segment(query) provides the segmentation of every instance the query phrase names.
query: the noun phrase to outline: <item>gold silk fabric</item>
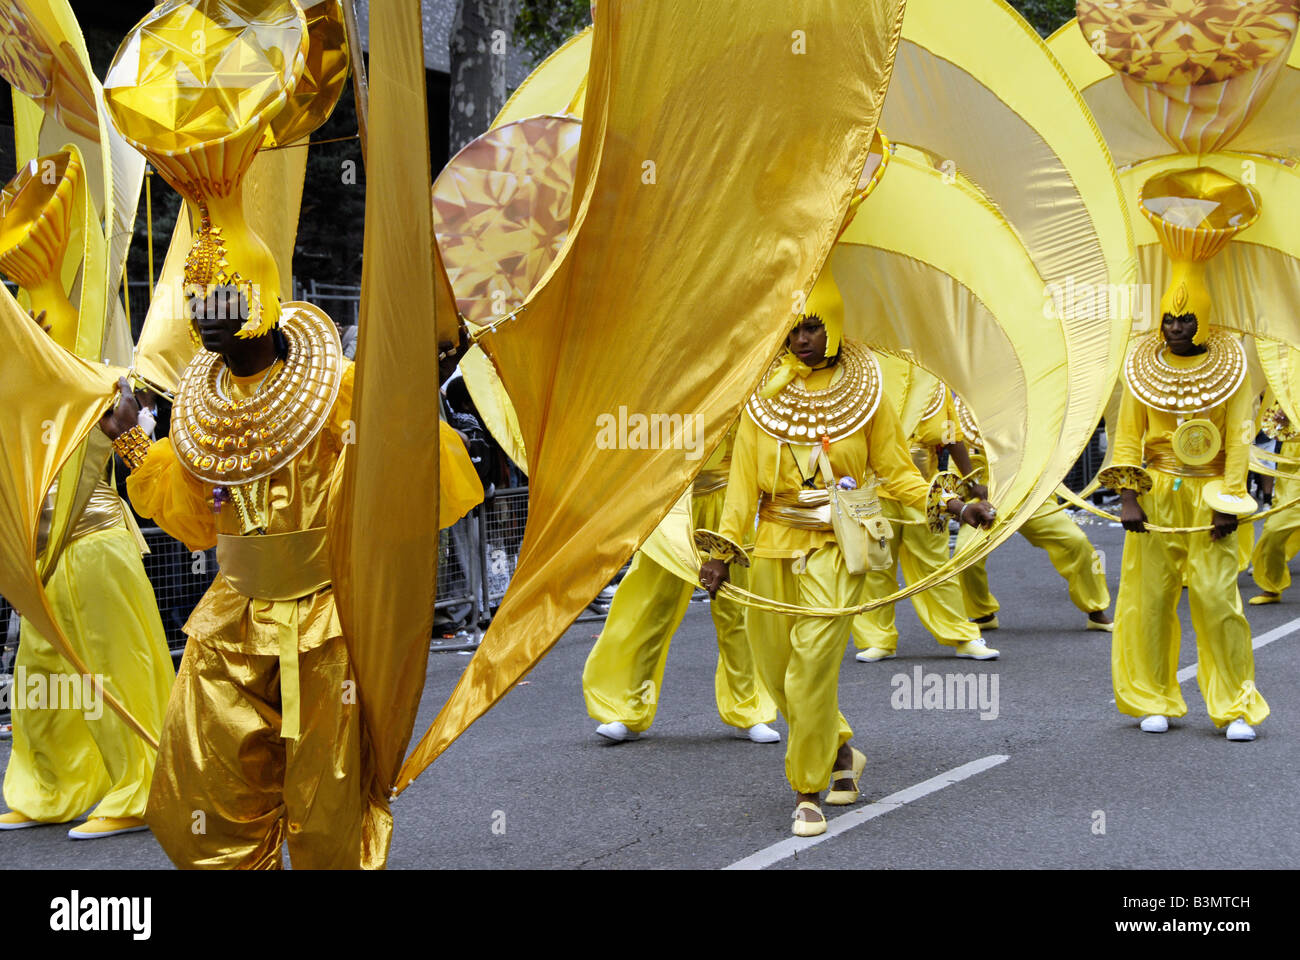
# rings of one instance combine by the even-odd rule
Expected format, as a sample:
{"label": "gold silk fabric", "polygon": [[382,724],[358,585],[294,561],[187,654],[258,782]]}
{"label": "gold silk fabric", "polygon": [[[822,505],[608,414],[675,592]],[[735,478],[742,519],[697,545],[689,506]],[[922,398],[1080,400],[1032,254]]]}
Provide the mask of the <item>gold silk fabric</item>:
{"label": "gold silk fabric", "polygon": [[3,0],[0,4],[0,72],[15,89],[28,97],[66,129],[92,142],[99,142],[100,130],[97,108],[98,98],[94,80],[75,47],[68,43],[54,2],[35,0]]}
{"label": "gold silk fabric", "polygon": [[641,2],[602,5],[594,30],[569,239],[517,316],[480,341],[498,369],[517,412],[530,467],[530,520],[511,589],[459,684],[398,778],[400,790],[534,665],[685,491],[704,462],[676,444],[653,449],[601,448],[596,444],[597,416],[620,411],[696,417],[702,451],[717,446],[789,331],[795,297],[808,294],[841,224],[866,159],[891,67],[903,5],[895,0],[803,0],[786,4]]}

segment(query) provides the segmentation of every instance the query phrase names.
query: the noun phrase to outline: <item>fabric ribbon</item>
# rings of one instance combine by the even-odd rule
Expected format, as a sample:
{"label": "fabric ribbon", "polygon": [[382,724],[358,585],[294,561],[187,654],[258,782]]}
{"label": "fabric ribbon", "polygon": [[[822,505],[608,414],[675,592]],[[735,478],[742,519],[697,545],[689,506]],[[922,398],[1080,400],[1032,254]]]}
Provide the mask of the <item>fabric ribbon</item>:
{"label": "fabric ribbon", "polygon": [[281,702],[281,739],[298,740],[300,736],[300,696],[298,634],[299,619],[297,600],[271,601],[268,615],[278,626]]}
{"label": "fabric ribbon", "polygon": [[760,392],[760,396],[767,399],[775,396],[797,377],[805,378],[812,372],[812,368],[798,359],[794,354],[787,351],[782,358],[777,369]]}

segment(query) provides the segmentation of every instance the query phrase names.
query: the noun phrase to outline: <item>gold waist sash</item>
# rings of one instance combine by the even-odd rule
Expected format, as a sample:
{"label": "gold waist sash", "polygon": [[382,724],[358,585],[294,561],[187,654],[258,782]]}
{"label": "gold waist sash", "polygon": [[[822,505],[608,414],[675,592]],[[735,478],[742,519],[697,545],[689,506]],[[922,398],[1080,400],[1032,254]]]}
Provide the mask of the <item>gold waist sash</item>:
{"label": "gold waist sash", "polygon": [[248,598],[270,601],[288,601],[307,596],[329,586],[331,582],[325,536],[326,531],[323,527],[281,534],[258,536],[218,535],[217,558],[221,573],[238,593]]}
{"label": "gold waist sash", "polygon": [[910,446],[910,457],[918,470],[927,481],[931,479],[937,471],[938,459],[932,447],[918,445]]}
{"label": "gold waist sash", "polygon": [[[86,506],[69,534],[69,540],[76,540],[89,534],[114,527],[122,521],[124,516],[122,502],[114,489],[105,481],[100,481],[92,490]],[[38,527],[37,554],[43,552],[49,536],[58,488],[57,477],[49,489],[43,505]]]}
{"label": "gold waist sash", "polygon": [[699,496],[715,492],[725,487],[729,478],[729,470],[717,469],[719,470],[702,470],[697,476],[694,482],[693,491],[694,495]]}
{"label": "gold waist sash", "polygon": [[1225,456],[1221,455],[1208,463],[1201,465],[1192,465],[1185,463],[1171,453],[1160,453],[1152,456],[1147,463],[1147,468],[1171,475],[1190,478],[1223,476],[1226,462]]}
{"label": "gold waist sash", "polygon": [[834,532],[831,520],[829,494],[824,490],[803,490],[797,496],[763,494],[760,499],[759,519],[794,528],[822,532]]}

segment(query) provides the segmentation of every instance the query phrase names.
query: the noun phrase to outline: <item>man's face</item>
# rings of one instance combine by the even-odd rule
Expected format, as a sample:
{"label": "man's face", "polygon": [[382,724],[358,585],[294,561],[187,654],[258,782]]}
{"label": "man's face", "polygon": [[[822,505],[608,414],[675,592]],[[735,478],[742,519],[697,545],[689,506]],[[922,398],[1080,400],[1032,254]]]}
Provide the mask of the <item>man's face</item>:
{"label": "man's face", "polygon": [[813,366],[825,359],[827,336],[825,327],[820,317],[813,316],[802,319],[792,330],[787,341],[790,351],[804,364]]}
{"label": "man's face", "polygon": [[1185,354],[1195,350],[1193,339],[1198,329],[1198,321],[1194,314],[1174,315],[1167,313],[1162,316],[1162,334],[1170,349],[1176,354]]}
{"label": "man's face", "polygon": [[226,356],[237,341],[235,334],[248,317],[248,302],[235,286],[213,286],[202,292],[193,292],[188,301],[191,317],[204,348]]}

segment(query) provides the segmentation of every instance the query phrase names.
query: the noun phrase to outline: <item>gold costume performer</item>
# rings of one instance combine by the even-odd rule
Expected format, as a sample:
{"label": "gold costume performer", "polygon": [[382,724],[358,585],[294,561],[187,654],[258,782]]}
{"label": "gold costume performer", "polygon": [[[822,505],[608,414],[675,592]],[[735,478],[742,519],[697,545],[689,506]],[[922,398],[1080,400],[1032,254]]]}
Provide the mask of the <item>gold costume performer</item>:
{"label": "gold costume performer", "polygon": [[[154,594],[140,559],[142,543],[117,494],[103,475],[109,452],[103,437],[83,445],[82,458],[61,475],[88,498],[59,534],[58,518],[78,508],[79,498],[68,504],[59,496],[59,478],[48,491],[42,512],[37,552],[51,567],[45,587],[56,621],[74,652],[151,735],[157,738],[174,673]],[[91,839],[147,829],[143,818],[155,761],[154,750],[97,696],[91,684],[24,617],[11,694],[13,742],[2,791],[10,811],[0,816],[0,830],[67,822],[89,811],[88,821],[69,830],[71,839]],[[87,353],[96,363],[104,347],[107,311],[90,291],[103,269],[103,248],[93,243],[93,202],[81,152],[72,145],[56,154],[31,160],[4,189],[0,208],[0,268],[26,292],[33,315],[64,350]],[[85,276],[75,305],[60,281],[61,267],[72,262]],[[83,243],[69,243],[76,220]]]}
{"label": "gold costume performer", "polygon": [[[588,657],[583,671],[583,692],[589,714],[600,723],[598,734],[617,741],[635,739],[653,723],[661,693],[670,640],[684,617],[695,587],[641,551],[637,552],[612,601],[606,623]],[[776,705],[758,678],[746,633],[744,608],[728,598],[714,597],[710,607],[720,650],[715,675],[715,695],[720,718],[756,742],[778,742],[781,736],[768,726],[776,717]],[[734,428],[706,463],[695,481],[692,499],[692,518],[695,529],[718,529],[735,435]],[[733,581],[743,584],[743,572],[732,571]]]}
{"label": "gold costume performer", "polygon": [[[890,542],[892,563],[889,569],[867,573],[866,597],[885,596],[896,590],[897,568],[901,566],[904,580],[909,585],[933,572],[949,560],[949,536],[947,528],[935,533],[923,522],[924,508],[910,508],[893,500],[883,500],[884,516],[893,522],[894,536]],[[955,648],[955,657],[983,660],[998,658],[999,652],[982,644],[979,629],[965,616],[960,585],[950,578],[910,597],[921,623],[941,645]],[[927,482],[938,474],[938,449],[963,442],[957,415],[947,388],[941,382],[907,443],[912,459]],[[855,658],[862,663],[894,658],[899,643],[893,603],[858,615],[853,621],[853,641],[860,651]]]}
{"label": "gold costume performer", "polygon": [[[1125,388],[1116,432],[1114,462],[1098,479],[1123,493],[1126,534],[1112,651],[1112,675],[1117,707],[1124,714],[1141,717],[1144,731],[1165,732],[1168,718],[1184,716],[1187,709],[1177,678],[1180,632],[1177,608],[1185,577],[1198,653],[1197,679],[1211,719],[1234,740],[1254,740],[1252,726],[1267,717],[1270,708],[1255,687],[1251,637],[1238,590],[1238,538],[1232,533],[1236,515],[1249,514],[1255,507],[1245,488],[1254,420],[1244,352],[1236,339],[1199,321],[1209,315],[1209,299],[1195,283],[1178,279],[1162,305],[1162,330],[1137,340],[1125,365]],[[1144,522],[1169,528],[1215,526],[1215,532],[1169,533],[1141,530]],[[1175,353],[1171,346],[1188,341],[1208,351]]]}
{"label": "gold costume performer", "polygon": [[[853,573],[833,530],[830,486],[838,498],[853,488],[864,494],[871,517],[868,538],[890,537],[889,524],[881,524],[879,495],[918,510],[927,506],[930,489],[910,459],[897,412],[883,396],[879,366],[868,348],[842,339],[844,305],[829,269],[824,271],[808,299],[804,314],[763,382],[767,385],[751,397],[739,424],[717,546],[701,571],[701,582],[712,594],[726,578],[727,563],[744,559],[742,545],[758,514],[748,589],[762,597],[802,606],[837,607],[861,603],[866,584],[865,569]],[[785,767],[787,780],[799,797],[792,830],[798,836],[814,836],[827,828],[816,797],[831,782],[828,805],[850,804],[857,799],[866,756],[848,745],[853,731],[838,709],[838,676],[853,621],[849,618],[791,617],[753,608],[746,618],[757,671],[789,723]],[[871,561],[877,566],[887,562],[882,544]],[[968,506],[955,498],[950,501],[964,512]]]}
{"label": "gold costume performer", "polygon": [[[1094,618],[1094,614],[1105,612],[1110,605],[1111,598],[1100,556],[1080,527],[1059,506],[1055,497],[1051,497],[1017,529],[1030,544],[1046,551],[1050,562],[1067,584],[1070,599],[1079,610],[1089,615],[1087,630],[1112,631],[1114,623]],[[999,602],[991,592],[986,567],[986,558],[982,558],[958,574],[967,616],[983,630],[998,629]],[[959,425],[970,449],[977,478],[985,476],[987,464],[979,442],[978,428],[969,412],[958,398],[954,398]],[[972,533],[964,528],[958,536],[957,550],[961,550]]]}

